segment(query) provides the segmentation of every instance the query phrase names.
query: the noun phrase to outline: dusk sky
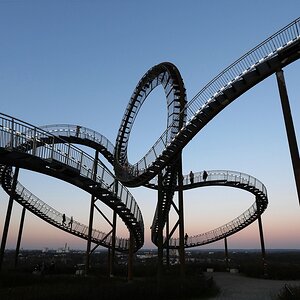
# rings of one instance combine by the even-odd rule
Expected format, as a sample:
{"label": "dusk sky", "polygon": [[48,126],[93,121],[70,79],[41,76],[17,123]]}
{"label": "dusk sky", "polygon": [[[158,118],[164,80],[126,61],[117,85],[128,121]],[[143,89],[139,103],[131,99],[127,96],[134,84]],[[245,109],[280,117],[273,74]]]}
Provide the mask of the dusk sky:
{"label": "dusk sky", "polygon": [[[125,0],[100,1],[84,0],[0,0],[0,111],[37,126],[52,124],[75,124],[90,128],[104,135],[114,144],[123,114],[133,91],[141,77],[153,66],[165,61],[173,62],[178,68],[183,78],[187,92],[187,99],[191,100],[209,81],[237,59],[277,31],[300,16],[300,1],[259,0],[247,1],[236,0],[218,1],[177,0],[151,1]],[[201,130],[183,150],[183,174],[205,170],[233,170],[250,174],[264,183],[268,191],[269,205],[262,217],[266,248],[300,248],[300,211],[275,74],[272,75],[236,100]],[[253,195],[237,189],[221,187],[207,187],[184,192],[185,231],[191,236],[202,233],[227,223],[248,209],[255,200]],[[20,182],[36,195],[51,206],[84,224],[88,224],[90,195],[69,184],[47,176],[20,169]],[[144,155],[166,128],[167,111],[165,98],[162,89],[157,89],[149,97],[139,113],[130,136],[129,147],[129,161],[134,164]],[[67,243],[72,249],[86,249],[86,242],[51,226],[31,213],[27,211],[21,248],[27,249],[58,248]],[[300,141],[300,61],[296,61],[284,69],[294,123],[299,145]],[[157,201],[157,193],[144,187],[129,189],[135,198],[143,214],[145,226],[145,248],[155,248],[150,239],[150,229]],[[255,222],[244,230],[228,238],[228,248],[260,248],[258,224]],[[15,248],[22,206],[15,202],[7,245],[11,249]],[[9,196],[0,188],[0,228],[2,232]],[[102,217],[95,215],[95,227],[104,231],[109,230]],[[121,223],[117,235],[128,238],[128,232]],[[223,248],[223,240],[202,248]],[[111,215],[111,210],[99,204],[104,211]]]}

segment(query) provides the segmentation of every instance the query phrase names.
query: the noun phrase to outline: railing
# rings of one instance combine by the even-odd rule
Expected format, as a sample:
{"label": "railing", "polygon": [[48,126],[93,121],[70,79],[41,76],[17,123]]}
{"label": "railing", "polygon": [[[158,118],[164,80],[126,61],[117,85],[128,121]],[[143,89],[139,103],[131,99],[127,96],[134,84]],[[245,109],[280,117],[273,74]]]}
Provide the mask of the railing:
{"label": "railing", "polygon": [[[217,228],[202,234],[199,234],[194,236],[188,237],[187,244],[202,245],[214,241],[218,239],[227,236],[230,232],[235,233],[239,227],[243,228],[254,220],[255,220],[258,210],[256,202],[241,215],[233,220]],[[170,246],[179,246],[179,239],[177,238],[175,239],[170,239]]]}
{"label": "railing", "polygon": [[247,72],[252,69],[265,60],[277,54],[277,52],[281,50],[299,38],[300,26],[300,18],[298,18],[270,37],[248,52],[229,66],[207,84],[187,105],[188,115],[188,119],[190,119],[195,115],[197,110],[204,105],[211,99],[213,98],[230,84],[239,79]]}
{"label": "railing", "polygon": [[[267,190],[264,184],[260,181],[254,177],[245,173],[235,171],[225,170],[209,170],[208,172],[207,170],[208,176],[206,180],[204,180],[203,176],[203,172],[198,172],[194,173],[194,183],[208,182],[219,181],[230,181],[243,184],[246,184],[255,188],[256,188],[266,195],[267,194]],[[185,186],[190,184],[190,178],[189,174],[183,176],[183,185]],[[154,177],[149,183],[152,185],[157,186],[158,182],[157,177]]]}
{"label": "railing", "polygon": [[[70,217],[66,216],[65,225],[63,223],[63,214],[58,211],[44,202],[32,193],[21,184],[18,182],[16,186],[16,193],[18,196],[21,203],[31,211],[34,211],[43,216],[44,220],[47,217],[49,222],[70,232],[74,232],[87,238],[88,226],[84,225]],[[96,242],[111,245],[111,238],[108,234],[95,229],[92,229],[92,239]],[[128,249],[129,245],[128,239],[121,239],[116,236],[116,245],[123,249]]]}
{"label": "railing", "polygon": [[[298,18],[251,50],[229,66],[214,78],[189,101],[181,112],[187,114],[187,121],[186,125],[199,113],[204,106],[234,82],[238,80],[245,74],[255,68],[259,64],[275,55],[280,51],[294,42],[299,39],[300,25],[300,18]],[[166,148],[168,146],[165,141],[173,125],[171,124],[142,159],[135,164],[131,169],[133,170],[132,174],[136,176],[146,170]],[[181,131],[184,131],[184,126]]]}
{"label": "railing", "polygon": [[133,215],[133,216],[143,229],[143,221],[141,211],[132,195],[125,186],[115,180],[115,176],[99,162],[95,173],[94,162],[94,158],[85,153],[85,152],[69,143],[65,143],[62,139],[61,143],[57,144],[57,137],[39,128],[17,119],[0,113],[0,147],[10,149],[17,149],[47,161],[56,161],[68,166],[78,171],[80,175],[95,181],[97,183],[103,188],[109,191],[119,198],[126,207]]}
{"label": "railing", "polygon": [[64,124],[56,124],[54,125],[50,125],[40,126],[39,128],[48,132],[56,136],[59,134],[60,136],[73,137],[78,137],[82,139],[86,138],[87,139],[101,145],[112,155],[114,154],[114,146],[106,137],[99,133],[94,130],[84,127],[76,125]]}
{"label": "railing", "polygon": [[[267,189],[263,183],[254,177],[244,173],[233,171],[215,170],[206,171],[208,175],[206,179],[203,176],[203,172],[194,173],[194,184],[208,182],[209,185],[218,184],[222,182],[224,185],[229,184],[227,185],[237,184],[236,187],[240,187],[238,185],[245,185],[248,189],[252,188],[260,195],[260,199],[256,201],[242,214],[233,220],[219,227],[208,232],[189,237],[187,243],[188,244],[199,245],[214,241],[231,233],[238,231],[238,228],[243,228],[257,218],[257,214],[261,213],[261,206],[264,210],[267,205]],[[170,239],[169,244],[170,247],[177,247],[179,244],[179,238],[173,238],[175,239]],[[191,184],[189,175],[185,175],[183,179],[183,186]],[[156,230],[155,223],[155,217],[152,226],[153,230]]]}
{"label": "railing", "polygon": [[[235,183],[244,184],[256,188],[264,194],[267,195],[267,190],[264,184],[260,181],[254,177],[245,173],[235,171],[225,170],[209,170],[211,171],[207,171],[208,176],[205,180],[203,177],[203,172],[198,172],[194,174],[194,182],[218,181],[237,182]],[[189,175],[185,175],[187,176],[184,176],[184,184],[188,184],[189,182]]]}

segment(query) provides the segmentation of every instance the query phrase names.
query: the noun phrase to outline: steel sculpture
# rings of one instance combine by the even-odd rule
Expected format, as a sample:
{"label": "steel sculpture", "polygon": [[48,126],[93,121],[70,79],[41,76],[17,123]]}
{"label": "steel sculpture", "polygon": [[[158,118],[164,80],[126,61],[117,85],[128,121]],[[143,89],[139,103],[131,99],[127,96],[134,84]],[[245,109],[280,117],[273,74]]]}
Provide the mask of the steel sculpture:
{"label": "steel sculpture", "polygon": [[[276,73],[285,116],[288,121],[287,129],[289,140],[293,130],[291,116],[286,116],[288,101],[282,69],[300,57],[300,17],[241,57],[208,83],[194,98],[187,102],[184,84],[178,69],[171,62],[164,62],[153,67],[140,80],[133,93],[124,114],[116,140],[115,146],[101,134],[78,125],[49,125],[41,128],[0,113],[0,176],[2,187],[11,196],[1,245],[0,262],[1,266],[8,228],[12,201],[15,200],[42,219],[59,228],[103,246],[114,250],[132,253],[142,247],[144,242],[144,230],[142,214],[137,203],[126,187],[143,186],[158,190],[158,202],[152,225],[152,240],[159,250],[173,248],[181,250],[187,247],[196,247],[224,238],[227,247],[227,237],[241,230],[258,218],[263,252],[264,248],[261,221],[261,215],[266,209],[268,201],[266,188],[260,181],[249,175],[233,171],[207,171],[207,177],[204,181],[202,172],[194,174],[194,182],[189,182],[189,175],[182,175],[181,151],[200,130],[226,107],[244,93],[269,76]],[[75,221],[72,231],[61,225],[61,214],[36,197],[17,181],[18,169],[23,168],[58,178],[81,188],[92,195],[92,203],[97,199],[103,202],[127,225],[131,239],[114,238],[115,224],[111,232],[105,233],[92,229],[92,216],[88,227]],[[173,202],[173,196],[177,191],[182,201],[184,190],[211,185],[228,186],[247,190],[255,196],[255,202],[247,211],[230,222],[214,230],[184,239],[183,234],[183,203],[179,203],[179,209]],[[168,111],[167,127],[157,141],[139,161],[133,164],[128,161],[127,151],[131,129],[141,107],[151,92],[160,84],[163,88],[166,96]],[[299,154],[295,138],[290,142],[296,185],[300,186]],[[178,213],[178,221],[163,239],[162,233],[165,226],[169,229],[168,219],[169,211],[173,206]],[[93,148],[96,152],[95,159],[78,148],[73,144],[81,144]],[[114,173],[110,172],[98,157],[99,152],[114,166]],[[179,226],[179,238],[173,237],[174,232]]]}
{"label": "steel sculpture", "polygon": [[[117,212],[120,217],[133,233],[135,240],[135,250],[139,249],[143,244],[143,221],[141,212],[135,200],[126,187],[119,182],[116,182],[114,175],[106,168],[102,162],[97,162],[98,166],[96,172],[94,167],[94,159],[90,156],[78,148],[67,142],[58,138],[50,133],[36,127],[5,115],[0,114],[1,126],[1,152],[0,159],[3,164],[1,168],[2,174],[2,182],[3,186],[10,187],[9,181],[12,175],[6,166],[15,165],[31,170],[46,174],[61,179],[79,187],[88,192],[94,195],[111,208]],[[97,243],[107,247],[110,242],[97,240]],[[51,218],[55,224],[55,218]],[[23,197],[22,193],[19,197]]]}

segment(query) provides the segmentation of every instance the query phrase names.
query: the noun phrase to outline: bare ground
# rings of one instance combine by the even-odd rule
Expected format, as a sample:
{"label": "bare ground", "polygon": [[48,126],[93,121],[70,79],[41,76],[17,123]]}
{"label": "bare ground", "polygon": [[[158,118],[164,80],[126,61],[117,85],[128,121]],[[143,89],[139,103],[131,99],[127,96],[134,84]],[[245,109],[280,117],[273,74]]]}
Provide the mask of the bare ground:
{"label": "bare ground", "polygon": [[294,281],[273,280],[252,278],[246,277],[240,274],[236,274],[225,272],[217,272],[213,273],[206,273],[207,277],[213,277],[217,285],[221,291],[218,296],[213,298],[209,298],[209,300],[217,299],[220,300],[265,300],[275,300],[279,292],[286,284],[293,285],[300,285],[300,280]]}

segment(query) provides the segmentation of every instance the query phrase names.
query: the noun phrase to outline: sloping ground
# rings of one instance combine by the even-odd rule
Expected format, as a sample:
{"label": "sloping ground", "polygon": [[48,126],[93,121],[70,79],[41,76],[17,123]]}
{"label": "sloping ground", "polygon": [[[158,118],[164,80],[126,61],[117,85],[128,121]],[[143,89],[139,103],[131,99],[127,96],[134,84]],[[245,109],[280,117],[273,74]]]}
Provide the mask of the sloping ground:
{"label": "sloping ground", "polygon": [[242,275],[238,274],[234,274],[225,272],[217,272],[215,273],[207,273],[206,276],[213,276],[214,280],[221,291],[219,295],[213,298],[209,298],[208,300],[218,299],[219,300],[271,300],[275,300],[280,291],[286,284],[291,285],[300,285],[300,280],[295,281],[273,280],[252,278],[246,277]]}

